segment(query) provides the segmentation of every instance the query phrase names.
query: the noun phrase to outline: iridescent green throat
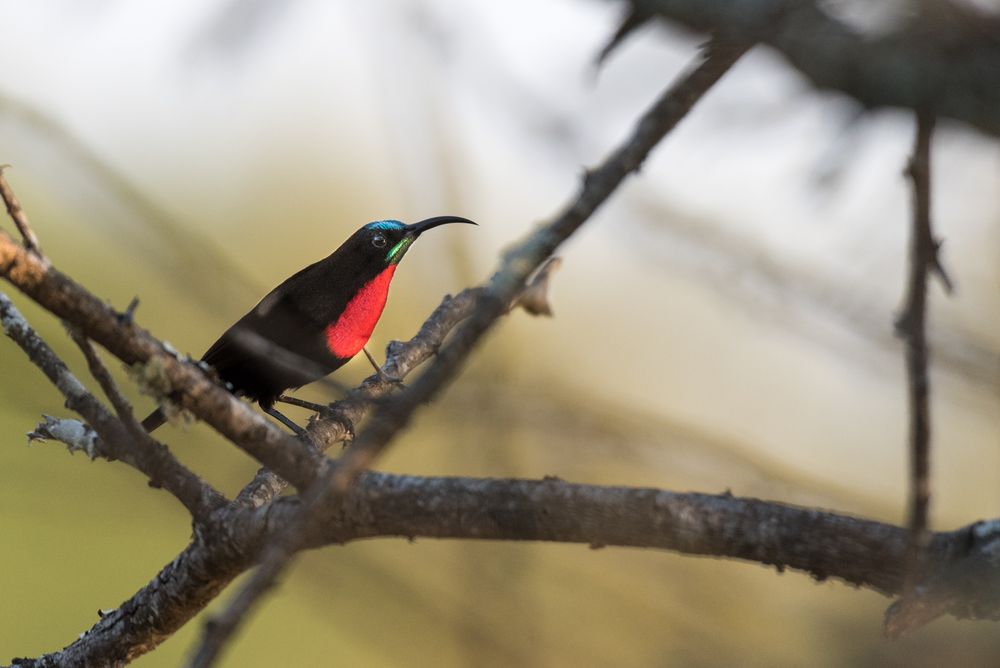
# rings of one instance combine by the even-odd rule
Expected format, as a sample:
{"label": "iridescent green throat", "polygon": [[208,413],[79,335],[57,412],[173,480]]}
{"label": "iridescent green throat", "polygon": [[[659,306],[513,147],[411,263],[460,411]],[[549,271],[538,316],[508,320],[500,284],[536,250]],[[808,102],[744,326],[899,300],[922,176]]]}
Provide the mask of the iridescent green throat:
{"label": "iridescent green throat", "polygon": [[389,264],[397,264],[402,258],[409,246],[412,244],[416,237],[405,236],[389,250],[386,256],[386,262]]}

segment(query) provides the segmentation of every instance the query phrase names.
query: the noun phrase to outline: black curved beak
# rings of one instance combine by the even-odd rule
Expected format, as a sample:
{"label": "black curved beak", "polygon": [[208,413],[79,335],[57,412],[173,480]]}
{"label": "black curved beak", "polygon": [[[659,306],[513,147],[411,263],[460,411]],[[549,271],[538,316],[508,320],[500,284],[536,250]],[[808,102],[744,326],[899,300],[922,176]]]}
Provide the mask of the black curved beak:
{"label": "black curved beak", "polygon": [[463,223],[477,225],[474,221],[458,216],[438,216],[423,220],[414,224],[406,225],[404,229],[409,234],[415,237],[430,229],[441,225],[453,223]]}

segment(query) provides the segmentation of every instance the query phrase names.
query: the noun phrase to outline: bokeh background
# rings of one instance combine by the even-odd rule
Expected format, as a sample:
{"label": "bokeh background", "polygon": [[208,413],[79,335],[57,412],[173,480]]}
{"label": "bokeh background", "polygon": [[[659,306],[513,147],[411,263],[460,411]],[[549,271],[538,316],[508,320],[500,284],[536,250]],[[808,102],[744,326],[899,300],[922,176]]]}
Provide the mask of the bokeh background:
{"label": "bokeh background", "polygon": [[[664,25],[641,30],[598,72],[593,62],[623,8],[596,0],[416,1],[217,0],[137,3],[120,0],[0,1],[5,36],[0,42],[0,157],[53,262],[120,308],[139,295],[138,321],[179,349],[198,355],[269,288],[334,247],[369,219],[457,214],[480,221],[480,228],[448,228],[423,238],[403,263],[372,347],[410,336],[442,296],[488,277],[501,250],[574,194],[582,166],[594,164],[627,132],[637,115],[694,55],[701,38]],[[903,288],[909,194],[901,173],[910,148],[911,118],[900,111],[863,112],[842,95],[817,93],[775,54],[758,48],[740,63],[568,246],[553,288],[555,319],[532,319],[519,312],[503,322],[460,378],[379,465],[386,470],[423,474],[535,477],[749,495],[902,521],[906,494],[906,411],[902,354],[891,328]],[[383,540],[309,553],[248,625],[223,665],[870,666],[997,665],[1000,626],[943,619],[900,643],[881,639],[882,596],[752,565],[625,549],[590,550],[577,546]],[[59,649],[145,583],[186,544],[191,529],[184,509],[128,467],[71,456],[58,444],[25,444],[41,413],[65,414],[57,394],[9,341],[0,345],[0,659]],[[1000,154],[995,140],[945,122],[935,138],[935,220],[958,292],[948,299],[932,288],[934,452],[933,527],[948,528],[1000,514],[1000,300]],[[200,424],[161,435],[185,462],[231,493],[256,470],[253,462]],[[32,323],[85,375],[80,358],[54,319],[13,294]],[[198,619],[136,665],[178,666],[197,635]],[[358,359],[337,376],[348,383],[368,373]],[[132,392],[142,412],[152,403]]]}

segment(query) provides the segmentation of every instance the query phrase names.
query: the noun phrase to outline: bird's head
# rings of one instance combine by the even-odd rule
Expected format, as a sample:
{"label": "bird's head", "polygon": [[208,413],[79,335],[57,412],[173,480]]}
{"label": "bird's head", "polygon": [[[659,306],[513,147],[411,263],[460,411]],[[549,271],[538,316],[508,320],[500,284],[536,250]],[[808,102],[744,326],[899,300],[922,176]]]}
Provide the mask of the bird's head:
{"label": "bird's head", "polygon": [[367,224],[357,233],[359,244],[370,258],[377,259],[386,266],[398,264],[414,241],[425,231],[444,224],[457,223],[477,224],[472,221],[459,216],[438,216],[412,224],[405,224],[397,220],[382,220]]}

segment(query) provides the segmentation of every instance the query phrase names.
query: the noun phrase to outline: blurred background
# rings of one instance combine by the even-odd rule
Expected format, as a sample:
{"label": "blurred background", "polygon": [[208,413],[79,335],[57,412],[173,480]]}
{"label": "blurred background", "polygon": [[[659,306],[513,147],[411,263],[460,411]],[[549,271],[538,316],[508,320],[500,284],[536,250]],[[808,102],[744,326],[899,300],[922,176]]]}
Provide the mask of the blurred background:
{"label": "blurred background", "polygon": [[[580,169],[598,162],[694,54],[702,38],[664,25],[642,29],[598,73],[594,57],[615,29],[622,6],[593,0],[530,2],[231,0],[133,3],[116,0],[0,1],[6,26],[0,50],[0,160],[54,263],[120,309],[138,295],[140,324],[196,357],[272,286],[331,250],[367,220],[455,214],[479,220],[480,228],[452,227],[423,239],[402,265],[370,349],[410,336],[442,297],[488,277],[502,248],[556,211],[577,189]],[[910,149],[912,118],[896,110],[867,114],[842,95],[817,93],[774,53],[758,48],[744,59],[566,248],[553,290],[554,320],[514,315],[504,321],[460,378],[379,464],[385,470],[429,475],[514,476],[748,495],[851,512],[896,523],[904,518],[907,454],[903,353],[891,330],[903,286],[910,195],[901,174]],[[943,620],[898,643],[883,641],[879,627],[887,598],[758,566],[645,551],[574,546],[383,540],[309,553],[254,617],[223,665],[876,666],[996,665],[1000,644],[997,625]],[[44,413],[65,415],[58,395],[6,339],[0,343],[0,659],[58,650],[149,580],[189,540],[190,519],[179,505],[126,466],[71,456],[57,443],[27,445],[24,436]],[[943,530],[1000,514],[1000,300],[1000,154],[996,140],[945,122],[935,137],[934,220],[957,291],[950,299],[932,285],[933,527]],[[158,433],[185,462],[229,493],[236,493],[257,467],[202,424]],[[12,293],[30,320],[94,388],[58,322]],[[136,665],[178,666],[197,635],[198,619]],[[362,358],[337,375],[347,384],[369,373]],[[153,405],[132,391],[141,414]],[[312,387],[301,396],[330,399]]]}

